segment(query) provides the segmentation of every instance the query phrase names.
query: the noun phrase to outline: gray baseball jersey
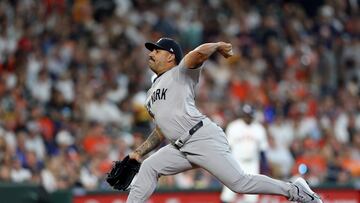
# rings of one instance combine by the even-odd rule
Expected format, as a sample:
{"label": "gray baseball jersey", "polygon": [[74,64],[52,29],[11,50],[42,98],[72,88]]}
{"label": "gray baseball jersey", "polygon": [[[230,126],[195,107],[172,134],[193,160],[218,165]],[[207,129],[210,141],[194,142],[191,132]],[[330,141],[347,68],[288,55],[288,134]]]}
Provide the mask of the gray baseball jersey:
{"label": "gray baseball jersey", "polygon": [[166,138],[172,143],[186,133],[200,121],[203,121],[203,126],[197,129],[182,147],[178,148],[170,144],[162,148],[143,161],[136,179],[132,185],[127,201],[127,203],[145,203],[156,188],[158,178],[163,175],[173,175],[191,169],[195,166],[201,167],[208,171],[216,177],[229,188],[237,193],[270,194],[289,195],[290,184],[261,175],[257,175],[245,174],[231,153],[229,145],[223,130],[209,119],[198,111],[195,105],[195,87],[199,79],[201,68],[191,69],[185,68],[183,60],[179,65],[172,68],[156,78],[148,94],[146,105],[147,109],[152,116]]}
{"label": "gray baseball jersey", "polygon": [[156,78],[147,94],[146,107],[148,111],[153,117],[155,122],[160,128],[162,132],[169,141],[173,142],[185,133],[187,133],[193,126],[206,117],[195,107],[195,87],[198,82],[202,67],[191,69],[185,68],[183,61],[179,64]]}

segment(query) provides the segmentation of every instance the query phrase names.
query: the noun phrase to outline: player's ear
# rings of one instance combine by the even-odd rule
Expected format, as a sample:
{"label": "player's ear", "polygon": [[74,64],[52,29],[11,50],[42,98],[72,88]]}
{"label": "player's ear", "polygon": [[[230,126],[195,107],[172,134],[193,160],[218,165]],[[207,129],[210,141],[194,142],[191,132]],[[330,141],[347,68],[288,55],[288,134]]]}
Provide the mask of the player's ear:
{"label": "player's ear", "polygon": [[169,54],[168,57],[168,62],[175,61],[176,59],[175,58],[175,54]]}

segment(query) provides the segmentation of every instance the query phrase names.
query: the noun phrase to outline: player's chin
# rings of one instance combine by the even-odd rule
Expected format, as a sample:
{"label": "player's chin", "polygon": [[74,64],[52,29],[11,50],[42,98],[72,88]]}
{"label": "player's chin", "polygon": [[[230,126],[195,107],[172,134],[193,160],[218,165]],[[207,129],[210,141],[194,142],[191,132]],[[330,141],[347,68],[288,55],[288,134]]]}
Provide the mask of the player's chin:
{"label": "player's chin", "polygon": [[148,64],[150,69],[154,72],[156,73],[156,70],[154,66],[149,63],[150,64]]}

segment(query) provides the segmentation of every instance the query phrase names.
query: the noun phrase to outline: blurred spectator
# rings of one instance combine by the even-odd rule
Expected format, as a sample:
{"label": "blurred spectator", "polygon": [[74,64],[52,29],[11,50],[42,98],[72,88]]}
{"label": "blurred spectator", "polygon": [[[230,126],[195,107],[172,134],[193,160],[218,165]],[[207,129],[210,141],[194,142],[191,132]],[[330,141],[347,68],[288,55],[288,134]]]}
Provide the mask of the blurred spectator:
{"label": "blurred spectator", "polygon": [[58,189],[57,176],[58,175],[57,172],[61,166],[59,165],[59,161],[57,164],[58,159],[54,158],[53,159],[49,159],[45,164],[45,168],[41,171],[41,176],[42,184],[46,190],[46,191],[51,192],[52,192]]}
{"label": "blurred spectator", "polygon": [[174,178],[177,186],[182,189],[189,189],[194,187],[195,185],[195,176],[196,170],[191,170],[175,175]]}
{"label": "blurred spectator", "polygon": [[85,106],[85,110],[86,116],[89,121],[94,121],[104,123],[116,123],[121,124],[122,120],[121,116],[122,114],[121,112],[116,105],[107,100],[106,97],[105,93],[100,91],[93,96],[94,100]]}
{"label": "blurred spectator", "polygon": [[83,166],[80,172],[80,181],[84,188],[89,190],[93,190],[97,188],[99,183],[99,179],[102,175],[98,167],[99,167],[98,165],[100,160],[98,159],[93,159],[87,166]]}
{"label": "blurred spectator", "polygon": [[37,158],[41,160],[43,160],[45,156],[45,147],[43,138],[40,135],[40,130],[36,123],[32,122],[31,122],[27,125],[29,125],[28,130],[29,128],[28,134],[27,132],[23,132],[25,136],[27,136],[25,145],[26,149],[31,151],[35,152]]}
{"label": "blurred spectator", "polygon": [[110,145],[110,138],[105,134],[103,125],[99,123],[93,123],[93,125],[87,135],[85,135],[83,142],[83,148],[85,152],[92,156],[99,155],[100,152],[105,149],[108,149]]}
{"label": "blurred spectator", "polygon": [[11,180],[18,183],[20,182],[24,182],[29,181],[32,175],[30,170],[28,169],[23,168],[21,162],[18,158],[14,157],[13,160],[11,171]]}
{"label": "blurred spectator", "polygon": [[294,162],[293,158],[290,152],[288,147],[284,147],[284,146],[277,143],[272,135],[270,135],[268,140],[269,142],[269,148],[267,151],[267,158],[269,162],[271,172],[273,176],[278,178],[281,179],[285,179],[291,177],[291,172],[292,166]]}
{"label": "blurred spectator", "polygon": [[12,182],[11,173],[10,167],[9,169],[7,166],[1,166],[0,169],[0,181],[3,182]]}
{"label": "blurred spectator", "polygon": [[43,69],[39,71],[39,72],[35,79],[30,86],[30,88],[33,98],[37,100],[38,102],[45,103],[49,101],[51,96],[52,81],[51,80],[49,77],[47,70]]}

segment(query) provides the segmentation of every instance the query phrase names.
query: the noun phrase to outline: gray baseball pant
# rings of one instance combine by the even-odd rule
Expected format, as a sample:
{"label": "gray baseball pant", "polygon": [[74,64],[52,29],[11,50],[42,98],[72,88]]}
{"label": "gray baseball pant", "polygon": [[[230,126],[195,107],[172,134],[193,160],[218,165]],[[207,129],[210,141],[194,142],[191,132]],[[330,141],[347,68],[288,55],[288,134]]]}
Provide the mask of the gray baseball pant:
{"label": "gray baseball pant", "polygon": [[127,203],[144,203],[149,198],[156,188],[159,176],[173,175],[193,168],[199,167],[203,168],[220,180],[223,184],[236,193],[257,194],[275,194],[289,197],[290,183],[285,182],[262,175],[255,175],[245,174],[231,153],[225,134],[222,129],[207,119],[205,119],[204,126],[194,133],[182,148],[178,149],[170,144],[165,146],[143,161],[140,170],[134,183],[131,188],[127,201]]}

